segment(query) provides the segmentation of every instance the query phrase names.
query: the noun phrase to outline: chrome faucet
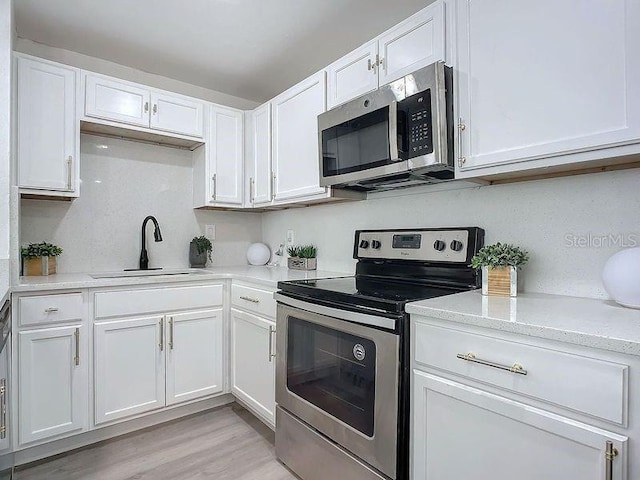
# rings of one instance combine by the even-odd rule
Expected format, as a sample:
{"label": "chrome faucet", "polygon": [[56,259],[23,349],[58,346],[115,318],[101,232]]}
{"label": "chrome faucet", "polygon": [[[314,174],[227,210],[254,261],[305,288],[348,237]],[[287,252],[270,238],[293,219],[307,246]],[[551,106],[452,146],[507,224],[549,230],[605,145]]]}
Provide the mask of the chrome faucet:
{"label": "chrome faucet", "polygon": [[146,231],[145,231],[147,222],[150,220],[154,223],[154,238],[155,242],[160,242],[163,240],[158,222],[154,216],[147,216],[144,220],[142,224],[142,237],[141,241],[142,245],[139,263],[139,270],[149,270],[149,260],[146,248]]}

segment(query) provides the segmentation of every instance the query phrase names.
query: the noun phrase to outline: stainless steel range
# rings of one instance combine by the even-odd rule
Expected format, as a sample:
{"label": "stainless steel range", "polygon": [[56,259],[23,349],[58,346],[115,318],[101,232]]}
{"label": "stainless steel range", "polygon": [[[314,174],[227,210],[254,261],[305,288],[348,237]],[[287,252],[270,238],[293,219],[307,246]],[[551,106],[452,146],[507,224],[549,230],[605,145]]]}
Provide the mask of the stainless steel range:
{"label": "stainless steel range", "polygon": [[279,459],[305,480],[337,480],[409,479],[409,318],[404,309],[407,302],[447,295],[479,287],[479,276],[469,265],[471,258],[483,245],[484,231],[476,227],[465,228],[390,230],[360,230],[355,233],[354,258],[358,259],[355,276],[285,282],[278,283],[276,390],[276,451]]}

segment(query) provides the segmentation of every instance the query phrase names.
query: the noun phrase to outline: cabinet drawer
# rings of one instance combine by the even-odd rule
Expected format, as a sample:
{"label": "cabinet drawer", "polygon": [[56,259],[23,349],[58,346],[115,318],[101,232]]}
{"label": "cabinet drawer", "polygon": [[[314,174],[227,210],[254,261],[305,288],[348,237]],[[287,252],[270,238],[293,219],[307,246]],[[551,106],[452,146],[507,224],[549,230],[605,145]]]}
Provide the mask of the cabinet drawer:
{"label": "cabinet drawer", "polygon": [[276,300],[273,298],[274,292],[250,287],[242,285],[232,285],[232,306],[254,313],[272,318],[276,318]]}
{"label": "cabinet drawer", "polygon": [[20,326],[28,326],[40,324],[74,321],[81,321],[84,316],[84,311],[82,293],[71,293],[69,294],[62,294],[39,296],[21,297],[18,302],[19,306],[19,322]]}
{"label": "cabinet drawer", "polygon": [[223,285],[202,285],[200,286],[172,287],[135,290],[107,291],[95,293],[95,318],[103,318],[153,313],[161,313],[179,310],[188,310],[221,306],[223,301]]}
{"label": "cabinet drawer", "polygon": [[[621,425],[626,422],[627,394],[627,366],[563,352],[430,325],[415,323],[415,359],[418,369],[421,365],[432,367],[538,399]],[[515,364],[520,365],[527,375],[510,370]],[[473,354],[476,361],[463,360],[457,356]],[[475,362],[479,360],[506,367],[506,369],[496,368],[486,364]]]}

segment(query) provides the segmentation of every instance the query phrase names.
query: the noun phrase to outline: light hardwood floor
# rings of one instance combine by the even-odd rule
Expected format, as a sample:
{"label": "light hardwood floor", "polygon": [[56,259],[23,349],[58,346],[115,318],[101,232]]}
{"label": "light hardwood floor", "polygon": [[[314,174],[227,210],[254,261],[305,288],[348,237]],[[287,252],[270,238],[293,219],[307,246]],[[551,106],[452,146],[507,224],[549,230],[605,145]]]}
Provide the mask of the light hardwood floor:
{"label": "light hardwood floor", "polygon": [[273,432],[238,404],[228,406],[118,438],[41,463],[26,468],[18,469],[14,478],[20,480],[197,480],[205,479],[228,480],[294,480],[298,478],[283,466],[275,457]]}

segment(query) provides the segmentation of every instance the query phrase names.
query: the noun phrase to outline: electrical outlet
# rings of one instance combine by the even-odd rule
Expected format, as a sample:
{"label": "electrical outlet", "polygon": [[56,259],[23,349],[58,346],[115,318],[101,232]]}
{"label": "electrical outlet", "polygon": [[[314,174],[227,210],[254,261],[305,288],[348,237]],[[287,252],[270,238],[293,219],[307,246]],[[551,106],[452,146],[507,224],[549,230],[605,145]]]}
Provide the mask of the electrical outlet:
{"label": "electrical outlet", "polygon": [[216,232],[215,225],[205,225],[205,236],[210,240],[215,240],[215,236]]}
{"label": "electrical outlet", "polygon": [[289,229],[291,230],[287,230],[286,236],[286,240],[287,246],[292,246],[294,243],[294,230]]}

